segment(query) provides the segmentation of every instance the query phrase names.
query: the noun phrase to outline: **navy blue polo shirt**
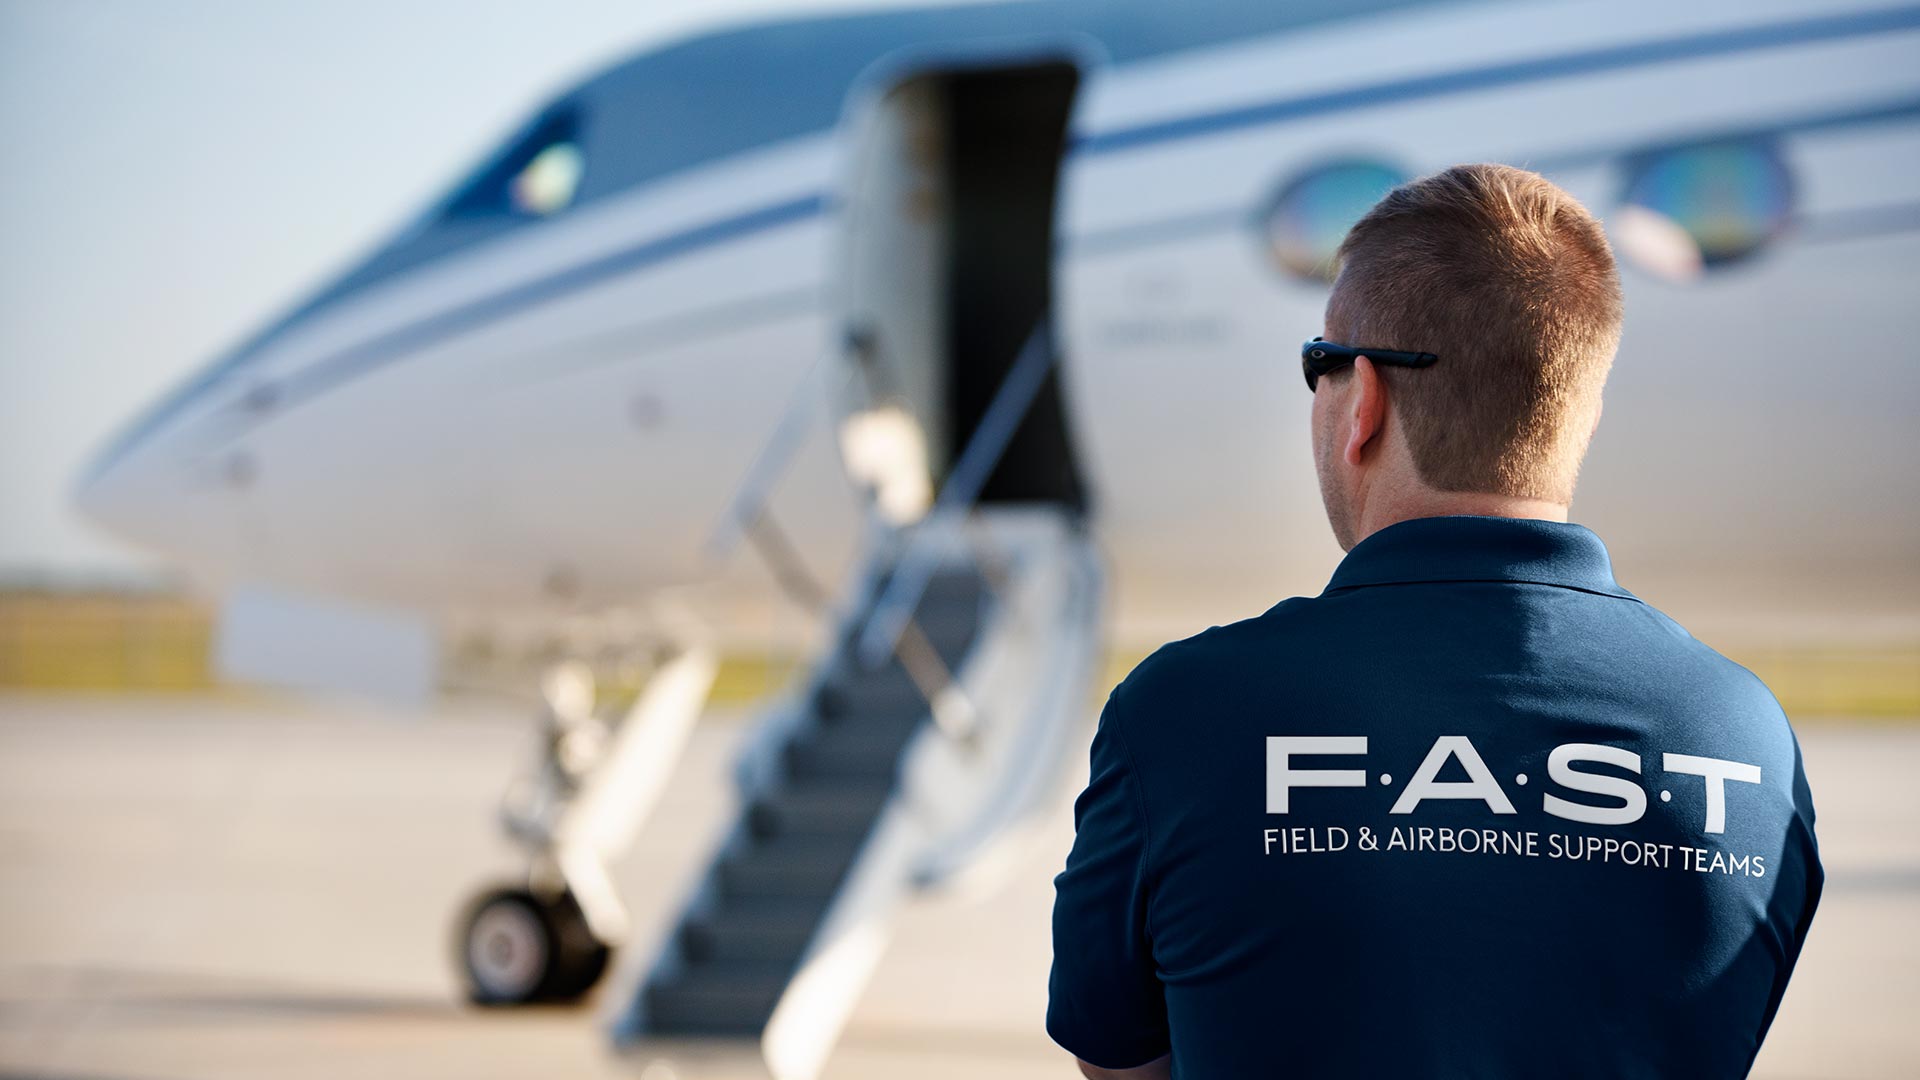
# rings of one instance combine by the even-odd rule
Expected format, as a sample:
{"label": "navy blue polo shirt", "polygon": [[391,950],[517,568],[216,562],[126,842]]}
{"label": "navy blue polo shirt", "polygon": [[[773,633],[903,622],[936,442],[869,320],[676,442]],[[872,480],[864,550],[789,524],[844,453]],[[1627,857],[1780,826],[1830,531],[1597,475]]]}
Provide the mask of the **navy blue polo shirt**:
{"label": "navy blue polo shirt", "polygon": [[1091,746],[1090,782],[1075,804],[1076,839],[1056,885],[1048,1031],[1063,1048],[1097,1066],[1128,1069],[1171,1053],[1174,1076],[1194,1080],[1288,1077],[1743,1077],[1775,1013],[1818,902],[1823,879],[1799,748],[1781,708],[1762,682],[1616,583],[1602,539],[1577,523],[1460,515],[1404,520],[1356,543],[1323,592],[1162,647],[1139,665],[1108,698]]}

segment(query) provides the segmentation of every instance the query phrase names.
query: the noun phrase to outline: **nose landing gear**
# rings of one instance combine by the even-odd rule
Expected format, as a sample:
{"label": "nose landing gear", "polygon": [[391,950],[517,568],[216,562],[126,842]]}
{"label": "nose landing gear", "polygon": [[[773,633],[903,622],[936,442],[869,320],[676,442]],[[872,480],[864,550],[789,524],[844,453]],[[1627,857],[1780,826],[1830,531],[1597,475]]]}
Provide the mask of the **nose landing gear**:
{"label": "nose landing gear", "polygon": [[577,1000],[596,984],[611,957],[611,948],[594,936],[579,906],[569,891],[543,897],[526,888],[503,888],[482,895],[470,907],[460,929],[459,948],[469,1001],[484,1006],[513,1006],[540,1003],[565,1003]]}
{"label": "nose landing gear", "polygon": [[582,665],[560,665],[545,679],[539,760],[533,775],[512,789],[502,811],[505,830],[529,852],[527,883],[482,892],[468,907],[456,930],[456,965],[469,1001],[487,1007],[576,1001],[588,993],[607,969],[613,948],[627,935],[627,913],[607,872],[610,862],[624,853],[664,786],[711,688],[717,664],[709,648],[687,646],[660,665],[627,715],[612,728],[596,716],[593,675]]}

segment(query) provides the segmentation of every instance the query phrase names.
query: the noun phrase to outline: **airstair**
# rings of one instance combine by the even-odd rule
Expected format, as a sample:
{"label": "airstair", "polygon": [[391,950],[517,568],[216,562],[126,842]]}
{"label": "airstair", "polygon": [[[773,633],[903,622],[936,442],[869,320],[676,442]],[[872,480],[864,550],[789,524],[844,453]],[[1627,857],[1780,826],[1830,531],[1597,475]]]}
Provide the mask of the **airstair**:
{"label": "airstair", "polygon": [[732,1043],[781,1080],[815,1076],[882,954],[892,916],[917,891],[994,874],[1037,832],[1061,776],[1080,743],[1100,647],[1101,572],[1097,554],[1073,517],[1052,508],[978,509],[940,544],[948,552],[928,570],[904,621],[901,647],[869,667],[861,647],[911,567],[911,557],[881,557],[832,637],[832,646],[788,700],[768,711],[735,765],[740,809],[617,1021],[617,1036],[641,1054],[685,1055],[687,1040]]}
{"label": "airstair", "polygon": [[[839,664],[813,691],[804,716],[774,744],[735,833],[714,862],[699,898],[680,923],[677,956],[646,986],[644,1008],[647,1029],[660,1033],[760,1035],[852,866],[897,789],[897,774],[907,745],[929,722],[928,705],[898,659],[872,671]],[[915,617],[942,662],[956,666],[973,645],[984,623],[985,586],[976,573],[957,568],[932,581]]]}
{"label": "airstair", "polygon": [[912,527],[879,531],[848,594],[836,604],[827,647],[791,693],[762,717],[735,762],[738,813],[652,953],[635,963],[615,1023],[616,1038],[641,1058],[671,1061],[676,1077],[702,1076],[697,1062],[733,1077],[761,1069],[776,1080],[809,1080],[818,1074],[885,949],[893,916],[918,890],[990,882],[1036,833],[1084,736],[1101,648],[1103,581],[1100,558],[1077,509],[1047,502],[976,504],[975,498],[1051,362],[1043,326],[1023,352],[925,519]]}

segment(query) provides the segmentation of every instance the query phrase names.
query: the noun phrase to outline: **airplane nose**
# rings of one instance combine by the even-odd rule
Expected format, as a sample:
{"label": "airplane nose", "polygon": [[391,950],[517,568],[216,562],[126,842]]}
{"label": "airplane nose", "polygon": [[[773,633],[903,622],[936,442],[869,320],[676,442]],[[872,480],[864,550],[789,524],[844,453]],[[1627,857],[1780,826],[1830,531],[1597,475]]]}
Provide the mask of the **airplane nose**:
{"label": "airplane nose", "polygon": [[71,502],[82,517],[116,537],[143,547],[178,554],[202,544],[217,515],[213,506],[206,504],[205,495],[219,486],[195,482],[198,474],[189,448],[192,419],[158,412],[149,415],[103,448],[72,482]]}
{"label": "airplane nose", "polygon": [[70,487],[70,502],[83,518],[98,526],[107,526],[111,513],[111,501],[110,490],[107,483],[110,470],[101,468],[96,461],[87,465],[75,478]]}

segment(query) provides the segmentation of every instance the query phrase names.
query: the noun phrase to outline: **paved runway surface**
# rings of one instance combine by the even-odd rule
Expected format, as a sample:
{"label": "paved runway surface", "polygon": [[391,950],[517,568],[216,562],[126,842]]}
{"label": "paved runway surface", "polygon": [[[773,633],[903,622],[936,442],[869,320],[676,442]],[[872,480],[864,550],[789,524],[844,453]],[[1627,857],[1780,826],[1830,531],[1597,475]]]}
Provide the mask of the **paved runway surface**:
{"label": "paved runway surface", "polygon": [[[753,1075],[685,1063],[673,1071],[609,1054],[593,1008],[500,1014],[462,1008],[448,970],[449,918],[472,888],[516,866],[492,824],[499,790],[526,748],[527,726],[513,709],[452,705],[423,720],[348,707],[193,698],[142,700],[0,696],[0,1076],[77,1078],[625,1077],[665,1080]],[[1769,1078],[1920,1076],[1920,726],[1817,724],[1802,730],[1830,878],[1827,897],[1756,1075]],[[1056,824],[992,896],[927,898],[909,909],[826,1074],[837,1079],[1075,1076],[1042,1031],[1052,878],[1070,842],[1071,778],[1063,778]],[[656,817],[618,874],[642,924],[664,919],[728,808],[727,764],[743,724],[724,718],[703,724]]]}

